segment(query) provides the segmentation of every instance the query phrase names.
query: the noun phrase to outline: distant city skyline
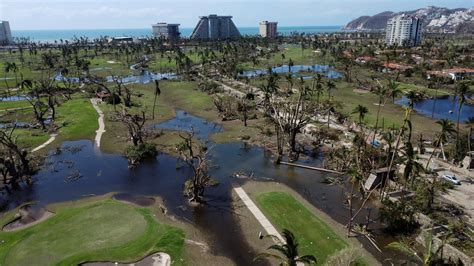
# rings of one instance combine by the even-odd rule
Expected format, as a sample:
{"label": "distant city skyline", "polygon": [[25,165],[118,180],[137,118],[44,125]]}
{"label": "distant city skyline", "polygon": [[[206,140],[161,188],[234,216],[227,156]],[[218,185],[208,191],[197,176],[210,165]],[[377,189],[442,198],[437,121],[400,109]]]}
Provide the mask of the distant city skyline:
{"label": "distant city skyline", "polygon": [[450,8],[472,8],[472,0],[368,0],[203,0],[199,1],[187,0],[138,0],[134,1],[122,0],[3,0],[0,4],[0,20],[10,21],[11,30],[69,29],[107,29],[146,28],[158,22],[180,23],[182,28],[191,28],[195,26],[199,16],[211,14],[232,15],[235,23],[238,27],[258,27],[261,20],[277,21],[282,26],[344,25],[351,20],[363,15],[372,15],[385,11],[392,11],[396,12],[416,9],[432,5]]}

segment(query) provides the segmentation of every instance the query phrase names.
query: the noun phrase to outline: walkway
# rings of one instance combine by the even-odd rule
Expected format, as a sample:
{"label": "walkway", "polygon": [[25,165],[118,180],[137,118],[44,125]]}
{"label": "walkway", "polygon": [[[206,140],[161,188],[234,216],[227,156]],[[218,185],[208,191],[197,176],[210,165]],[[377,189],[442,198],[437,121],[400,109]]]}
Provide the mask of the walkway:
{"label": "walkway", "polygon": [[98,121],[99,125],[99,129],[96,132],[95,142],[98,147],[100,147],[101,138],[103,133],[105,133],[104,115],[102,111],[98,106],[97,104],[100,100],[97,98],[92,98],[91,101],[92,104],[95,109],[99,115]]}
{"label": "walkway", "polygon": [[31,152],[35,152],[45,147],[53,142],[56,138],[58,134],[51,134],[49,139],[45,142],[32,150]]}
{"label": "walkway", "polygon": [[276,229],[264,215],[260,210],[249,197],[245,191],[240,187],[235,187],[234,190],[246,206],[254,216],[259,222],[263,228],[264,228],[268,235],[272,235],[277,237],[281,242],[284,242],[284,239]]}

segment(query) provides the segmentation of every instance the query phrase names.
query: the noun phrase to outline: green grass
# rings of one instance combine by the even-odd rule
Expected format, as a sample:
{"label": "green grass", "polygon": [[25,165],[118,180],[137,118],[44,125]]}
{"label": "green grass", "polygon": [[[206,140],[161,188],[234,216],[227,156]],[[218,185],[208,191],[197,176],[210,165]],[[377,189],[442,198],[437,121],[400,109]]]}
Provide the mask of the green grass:
{"label": "green grass", "polygon": [[349,244],[333,231],[329,225],[315,215],[292,196],[284,192],[271,192],[261,194],[256,197],[256,201],[258,205],[264,213],[277,228],[281,233],[285,229],[291,230],[299,242],[299,255],[314,255],[317,259],[319,265],[322,265],[332,254],[349,246]]}
{"label": "green grass", "polygon": [[440,89],[436,91],[435,89],[431,89],[423,86],[407,83],[400,82],[399,84],[399,88],[404,91],[414,90],[425,94],[429,96],[441,96],[450,95],[451,93],[444,89]]}
{"label": "green grass", "polygon": [[[4,241],[0,250],[0,265],[31,265],[32,261],[36,265],[75,265],[89,261],[109,261],[132,262],[154,252],[161,251],[169,253],[173,261],[179,263],[181,258],[184,241],[184,232],[180,229],[157,222],[149,209],[141,209],[128,204],[121,203],[111,200],[105,200],[86,204],[78,207],[58,209],[55,215],[47,220],[28,228],[13,232],[0,232],[0,238]],[[7,222],[3,218],[3,223]]]}
{"label": "green grass", "polygon": [[56,119],[57,124],[64,124],[66,125],[59,130],[59,137],[66,140],[92,139],[93,138],[98,127],[98,115],[89,99],[83,98],[75,98],[66,102],[57,108],[58,117]]}
{"label": "green grass", "polygon": [[[69,140],[92,139],[93,138],[98,127],[97,119],[98,115],[88,98],[84,98],[80,94],[76,94],[73,99],[65,102],[56,108],[56,112],[57,116],[54,123],[60,127],[58,131],[60,140]],[[21,147],[32,148],[37,146],[45,142],[50,137],[48,133],[40,129],[28,128],[20,128],[15,129],[15,133],[18,137],[18,141]],[[6,117],[10,116],[11,118],[16,116],[20,117],[17,121],[34,121],[33,109],[17,110],[15,114],[8,114]],[[29,102],[23,101],[19,101],[15,102],[0,102],[0,110],[8,108],[12,108],[30,106]]]}
{"label": "green grass", "polygon": [[[324,57],[320,54],[316,53],[311,49],[304,49],[303,52],[299,46],[291,46],[285,48],[281,47],[281,51],[273,54],[268,58],[261,58],[258,64],[254,65],[250,62],[238,65],[241,70],[266,69],[271,66],[284,65],[288,64],[289,60],[291,59],[295,65],[303,64],[323,64],[327,63],[329,57]],[[285,57],[283,60],[282,55],[283,53]]]}

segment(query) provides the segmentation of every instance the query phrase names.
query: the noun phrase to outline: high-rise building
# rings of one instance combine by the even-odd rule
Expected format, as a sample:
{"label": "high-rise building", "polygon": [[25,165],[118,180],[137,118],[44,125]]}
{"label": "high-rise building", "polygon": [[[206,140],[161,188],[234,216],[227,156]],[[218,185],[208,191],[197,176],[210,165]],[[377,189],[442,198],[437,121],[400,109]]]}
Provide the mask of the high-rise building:
{"label": "high-rise building", "polygon": [[211,14],[213,15],[199,17],[200,19],[197,25],[194,29],[190,37],[192,39],[222,39],[237,38],[241,36],[240,33],[235,25],[232,20],[232,16],[219,16]]}
{"label": "high-rise building", "polygon": [[169,24],[161,22],[153,25],[152,26],[154,36],[158,38],[173,39],[179,39],[180,35],[179,28],[180,24]]}
{"label": "high-rise building", "polygon": [[0,45],[10,44],[14,42],[13,41],[10,28],[9,23],[8,21],[1,21],[0,24]]}
{"label": "high-rise building", "polygon": [[385,44],[392,45],[396,44],[402,46],[418,46],[421,42],[422,27],[422,23],[421,19],[403,14],[392,18],[388,20],[386,29]]}
{"label": "high-rise building", "polygon": [[261,37],[268,38],[275,38],[278,36],[277,29],[277,22],[262,21],[259,25],[259,32]]}

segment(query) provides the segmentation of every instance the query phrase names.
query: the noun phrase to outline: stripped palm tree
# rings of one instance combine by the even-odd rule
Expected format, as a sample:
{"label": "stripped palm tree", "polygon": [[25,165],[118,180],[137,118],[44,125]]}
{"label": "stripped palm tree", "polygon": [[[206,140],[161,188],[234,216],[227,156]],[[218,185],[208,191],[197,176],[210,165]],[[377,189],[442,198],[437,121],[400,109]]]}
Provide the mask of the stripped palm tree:
{"label": "stripped palm tree", "polygon": [[362,105],[357,105],[352,112],[353,114],[357,114],[358,116],[358,122],[361,129],[362,129],[362,124],[366,114],[369,112],[367,108],[368,107],[366,107]]}
{"label": "stripped palm tree", "polygon": [[463,106],[466,101],[468,94],[470,94],[469,86],[465,83],[460,83],[457,87],[457,98],[459,106],[458,109],[457,120],[456,131],[457,129],[456,138],[456,151],[457,155],[459,155],[460,145],[460,127],[459,129],[460,121],[460,117],[462,109]]}
{"label": "stripped palm tree", "polygon": [[428,167],[432,158],[436,151],[438,147],[441,147],[442,152],[443,156],[443,159],[445,159],[444,151],[443,147],[443,143],[447,141],[447,137],[450,135],[454,134],[456,131],[453,122],[450,121],[446,119],[442,119],[438,121],[436,121],[437,124],[441,126],[441,130],[438,136],[438,138],[435,142],[435,147],[429,158],[425,168],[426,170],[430,169]]}
{"label": "stripped palm tree", "polygon": [[397,250],[413,258],[416,262],[421,264],[425,266],[434,265],[444,265],[442,257],[443,250],[443,246],[445,245],[447,238],[444,238],[439,245],[435,245],[432,229],[429,230],[423,233],[424,243],[424,250],[421,254],[410,245],[407,240],[403,239],[401,241],[395,242],[390,243],[387,247],[391,249]]}
{"label": "stripped palm tree", "polygon": [[157,97],[158,96],[161,94],[160,86],[159,85],[159,81],[157,80],[155,80],[155,85],[154,98],[152,114],[152,119],[156,118],[155,117],[155,109]]}
{"label": "stripped palm tree", "polygon": [[301,263],[310,265],[316,263],[317,259],[312,255],[307,255],[299,256],[298,251],[298,243],[293,233],[286,229],[283,232],[284,242],[279,239],[278,237],[270,235],[268,236],[274,239],[278,239],[280,243],[271,246],[267,249],[281,253],[278,255],[271,253],[262,253],[258,254],[254,260],[256,260],[263,257],[274,258],[281,262],[279,265],[291,266],[295,266]]}

